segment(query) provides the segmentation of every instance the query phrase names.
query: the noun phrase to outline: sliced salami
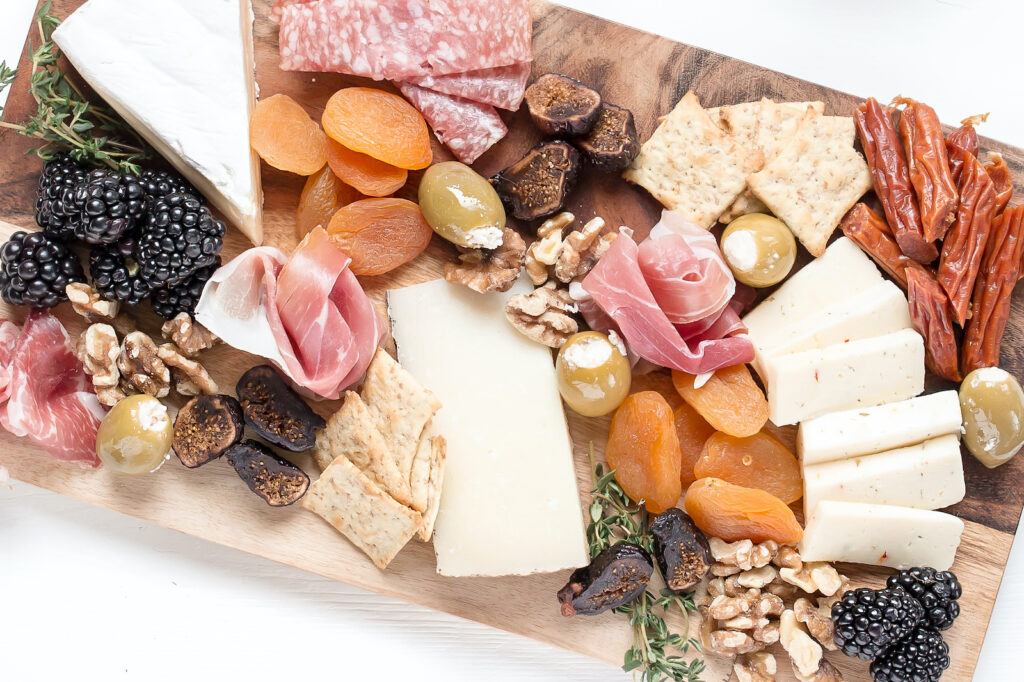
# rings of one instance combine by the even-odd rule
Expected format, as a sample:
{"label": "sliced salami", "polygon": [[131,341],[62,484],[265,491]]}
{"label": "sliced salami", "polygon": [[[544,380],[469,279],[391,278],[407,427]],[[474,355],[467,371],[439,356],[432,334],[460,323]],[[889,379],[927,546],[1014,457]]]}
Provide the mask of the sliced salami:
{"label": "sliced salami", "polygon": [[517,110],[523,98],[532,67],[530,61],[516,64],[461,73],[427,77],[414,81],[417,85],[442,93],[513,111]]}
{"label": "sliced salami", "polygon": [[448,147],[457,158],[469,165],[507,134],[507,128],[494,107],[440,93],[408,83],[397,83],[401,92],[421,112],[439,140]]}
{"label": "sliced salami", "polygon": [[424,77],[465,72],[529,62],[532,58],[529,0],[368,0],[318,0],[314,2],[296,2],[280,6],[280,46],[281,68],[285,70],[340,72],[383,80],[415,81]]}
{"label": "sliced salami", "polygon": [[280,22],[285,7],[289,5],[298,4],[306,4],[318,1],[319,0],[275,0],[269,14],[272,21]]}

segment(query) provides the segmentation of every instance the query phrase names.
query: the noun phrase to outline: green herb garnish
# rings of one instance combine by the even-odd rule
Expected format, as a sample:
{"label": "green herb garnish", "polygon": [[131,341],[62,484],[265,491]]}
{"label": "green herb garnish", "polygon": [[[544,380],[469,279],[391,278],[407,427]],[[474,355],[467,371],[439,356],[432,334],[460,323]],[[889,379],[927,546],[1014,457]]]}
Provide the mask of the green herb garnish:
{"label": "green herb garnish", "polygon": [[[613,610],[628,616],[634,632],[634,645],[625,653],[623,670],[639,673],[641,682],[698,682],[705,667],[703,659],[696,658],[689,662],[681,655],[692,649],[701,650],[697,640],[671,631],[662,614],[677,612],[683,617],[683,632],[689,633],[689,614],[697,611],[691,595],[677,593],[666,587],[657,595],[647,590],[633,601]],[[591,557],[620,542],[630,542],[642,546],[649,552],[653,552],[653,539],[649,531],[646,511],[643,504],[633,504],[614,478],[614,471],[604,472],[602,464],[594,462],[593,444],[590,453],[593,479],[593,500],[590,506],[587,533]]]}
{"label": "green herb garnish", "polygon": [[[12,129],[27,137],[43,141],[40,146],[31,150],[45,161],[52,159],[59,151],[67,151],[76,161],[136,174],[140,172],[139,162],[151,157],[151,151],[139,135],[104,103],[90,101],[57,64],[61,53],[51,38],[52,32],[60,23],[60,19],[51,13],[51,0],[46,0],[35,17],[40,43],[37,49],[29,40],[32,70],[29,88],[38,106],[36,113],[23,123],[0,122],[0,127]],[[0,93],[13,82],[16,71],[0,61]]]}

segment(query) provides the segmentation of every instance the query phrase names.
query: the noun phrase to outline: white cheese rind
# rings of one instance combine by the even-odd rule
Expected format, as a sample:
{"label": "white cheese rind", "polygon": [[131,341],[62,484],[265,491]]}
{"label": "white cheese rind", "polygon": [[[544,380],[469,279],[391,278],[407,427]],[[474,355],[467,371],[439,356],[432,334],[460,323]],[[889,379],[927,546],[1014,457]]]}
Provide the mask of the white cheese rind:
{"label": "white cheese rind", "polygon": [[941,571],[947,570],[952,566],[964,527],[963,521],[952,515],[940,512],[892,506],[833,501],[824,501],[819,504],[807,522],[799,549],[800,556],[805,562],[818,561],[841,561],[903,569],[915,566],[929,566]]}
{"label": "white cheese rind", "polygon": [[876,454],[803,467],[805,518],[811,516],[816,506],[823,501],[842,501],[892,505],[925,509],[940,509],[961,501],[965,494],[964,474],[959,439],[954,435],[945,435],[914,445]]}
{"label": "white cheese rind", "polygon": [[522,575],[578,567],[589,563],[570,438],[559,394],[550,350],[518,333],[505,319],[504,308],[508,296],[533,290],[526,281],[504,294],[480,295],[464,287],[438,280],[388,292],[388,304],[400,363],[439,398],[443,405],[433,423],[448,442],[446,479],[433,539],[439,575],[474,576]]}
{"label": "white cheese rind", "polygon": [[249,116],[256,97],[252,53],[252,12],[249,0],[152,0],[141,4],[136,0],[88,0],[53,32],[53,39],[90,86],[207,198],[206,199],[257,245],[262,241],[262,193],[260,187],[259,161],[249,145]]}
{"label": "white cheese rind", "polygon": [[871,406],[906,399],[920,394],[924,387],[924,347],[922,338],[915,330],[907,329],[887,335],[832,345],[825,348],[766,358],[764,380],[767,389],[770,420],[778,426],[793,424],[834,411]]}
{"label": "white cheese rind", "polygon": [[797,434],[797,450],[802,464],[809,465],[877,453],[918,443],[947,434],[960,434],[962,419],[958,395],[954,389],[898,402],[867,408],[861,408],[829,414],[801,423]]}

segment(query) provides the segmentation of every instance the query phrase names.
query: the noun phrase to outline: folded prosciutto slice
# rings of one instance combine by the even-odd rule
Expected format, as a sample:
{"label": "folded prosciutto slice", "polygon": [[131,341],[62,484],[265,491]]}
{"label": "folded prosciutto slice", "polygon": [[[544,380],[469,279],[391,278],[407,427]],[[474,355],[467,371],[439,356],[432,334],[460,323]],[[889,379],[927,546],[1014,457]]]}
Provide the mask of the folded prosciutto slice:
{"label": "folded prosciutto slice", "polygon": [[28,438],[58,459],[96,467],[100,463],[94,450],[98,427],[106,412],[92,391],[92,383],[72,350],[70,338],[57,318],[45,312],[32,312],[20,332],[16,325],[5,321],[0,324],[0,423],[12,434]]}
{"label": "folded prosciutto slice", "polygon": [[350,259],[332,243],[324,230],[319,228],[309,234],[290,257],[274,247],[260,247],[247,250],[214,273],[206,287],[195,314],[196,319],[231,346],[266,358],[276,365],[292,382],[319,397],[333,399],[363,375],[385,333],[386,325],[348,267]]}

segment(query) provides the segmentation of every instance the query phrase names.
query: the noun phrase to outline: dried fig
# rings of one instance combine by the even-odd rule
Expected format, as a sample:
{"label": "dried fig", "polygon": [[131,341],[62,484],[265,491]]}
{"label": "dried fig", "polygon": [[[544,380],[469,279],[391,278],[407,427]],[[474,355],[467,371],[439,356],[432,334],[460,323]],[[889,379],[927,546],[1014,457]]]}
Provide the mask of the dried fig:
{"label": "dried fig", "polygon": [[236,391],[243,410],[245,422],[257,435],[271,443],[295,452],[307,450],[315,444],[317,432],[326,426],[325,420],[313,411],[292,388],[287,385],[274,368],[268,365],[262,365],[250,369],[240,378],[236,386]]}
{"label": "dried fig", "polygon": [[251,490],[265,500],[268,505],[276,507],[291,505],[304,496],[310,484],[309,478],[300,468],[278,456],[267,447],[253,440],[245,440],[231,447],[226,453],[226,457],[238,474]]}
{"label": "dried fig", "polygon": [[627,109],[604,102],[593,127],[587,135],[576,140],[576,144],[588,161],[598,170],[608,173],[617,173],[625,169],[639,153],[640,146],[632,113]]}
{"label": "dried fig", "polygon": [[690,591],[711,572],[712,558],[707,537],[682,510],[673,507],[656,516],[649,527],[654,540],[655,557],[668,587],[676,591]]}
{"label": "dried fig", "polygon": [[182,464],[189,468],[196,468],[223,455],[226,451],[243,439],[244,421],[242,408],[236,399],[230,396],[219,395],[199,395],[188,401],[179,411],[175,420],[172,447]]}
{"label": "dried fig", "polygon": [[524,97],[531,117],[536,126],[543,132],[550,135],[580,135],[588,132],[597,120],[601,104],[601,96],[597,91],[570,77],[554,73],[548,73],[539,77],[526,89]]}
{"label": "dried fig", "polygon": [[645,591],[653,572],[653,565],[650,555],[641,547],[635,544],[622,542],[607,549],[594,558],[588,566],[577,569],[572,573],[568,582],[557,594],[563,616],[584,615],[595,615],[630,602]]}
{"label": "dried fig", "polygon": [[521,220],[530,220],[552,214],[562,209],[567,196],[574,188],[578,180],[581,164],[580,154],[572,145],[563,141],[550,141],[535,146],[519,161],[493,176],[490,180],[506,208],[515,217]]}

